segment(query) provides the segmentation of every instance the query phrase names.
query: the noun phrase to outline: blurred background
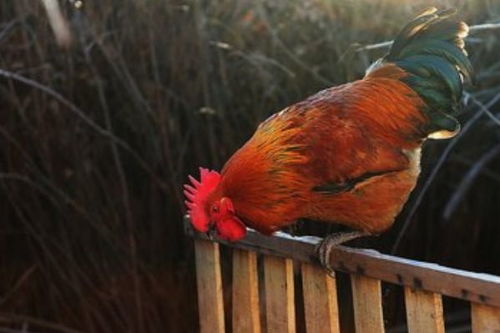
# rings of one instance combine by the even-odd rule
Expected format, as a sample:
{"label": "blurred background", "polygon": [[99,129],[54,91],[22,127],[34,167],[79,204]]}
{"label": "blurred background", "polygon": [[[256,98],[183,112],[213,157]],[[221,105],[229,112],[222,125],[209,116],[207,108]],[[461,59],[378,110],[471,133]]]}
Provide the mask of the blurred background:
{"label": "blurred background", "polygon": [[[198,330],[192,241],[183,235],[182,183],[201,166],[218,169],[267,116],[326,87],[361,78],[368,64],[384,54],[386,48],[367,49],[363,46],[391,39],[410,18],[429,5],[459,8],[459,15],[471,25],[500,22],[500,2],[495,0],[446,1],[346,0],[235,1],[101,0],[59,0],[59,11],[53,7],[55,1],[3,0],[0,7],[0,332],[192,332]],[[429,141],[425,146],[421,181],[394,227],[388,233],[361,244],[388,253],[474,271],[500,275],[500,29],[473,31],[466,45],[476,72],[476,85],[466,87],[465,106],[460,118],[464,125],[461,134],[451,141]],[[388,312],[394,311],[394,321],[388,319],[387,326],[398,332],[398,313],[389,289],[384,293]],[[325,230],[300,224],[293,232],[322,234]]]}

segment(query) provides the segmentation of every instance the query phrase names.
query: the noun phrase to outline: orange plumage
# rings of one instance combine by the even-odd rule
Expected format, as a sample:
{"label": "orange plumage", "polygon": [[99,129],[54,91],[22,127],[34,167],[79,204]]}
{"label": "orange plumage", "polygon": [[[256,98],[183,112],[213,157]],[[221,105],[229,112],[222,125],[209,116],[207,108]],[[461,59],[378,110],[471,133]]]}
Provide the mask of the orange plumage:
{"label": "orange plumage", "polygon": [[[242,223],[261,232],[269,234],[302,218],[342,224],[373,234],[380,233],[390,227],[415,185],[419,174],[420,148],[426,137],[452,136],[458,129],[458,123],[450,115],[460,101],[462,78],[470,75],[470,66],[463,50],[464,23],[450,20],[451,12],[430,10],[419,16],[403,29],[388,55],[377,62],[361,80],[324,90],[275,114],[261,124],[249,141],[229,159],[222,170],[219,183],[211,188],[202,188],[208,193],[204,202],[204,219],[211,221],[199,230],[205,231],[213,225],[223,238],[235,240],[244,236],[241,232],[226,235],[232,224],[239,227]],[[218,219],[225,220],[224,227],[218,228]],[[223,197],[227,201],[223,208],[220,202]],[[194,189],[189,195],[196,197]]]}

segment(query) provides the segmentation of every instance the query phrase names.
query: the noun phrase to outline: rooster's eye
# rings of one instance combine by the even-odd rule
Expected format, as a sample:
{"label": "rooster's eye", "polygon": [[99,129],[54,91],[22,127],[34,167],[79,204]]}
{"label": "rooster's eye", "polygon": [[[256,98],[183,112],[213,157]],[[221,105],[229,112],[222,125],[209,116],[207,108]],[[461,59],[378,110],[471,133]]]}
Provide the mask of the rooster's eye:
{"label": "rooster's eye", "polygon": [[215,205],[214,204],[211,208],[211,211],[214,213],[218,213],[219,211],[219,207]]}

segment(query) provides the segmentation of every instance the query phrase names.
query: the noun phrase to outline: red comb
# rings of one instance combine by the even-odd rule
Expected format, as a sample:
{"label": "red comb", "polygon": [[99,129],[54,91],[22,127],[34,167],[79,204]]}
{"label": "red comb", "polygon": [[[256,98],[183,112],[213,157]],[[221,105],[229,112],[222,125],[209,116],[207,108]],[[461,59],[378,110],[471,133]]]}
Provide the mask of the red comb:
{"label": "red comb", "polygon": [[209,170],[204,168],[200,168],[200,181],[189,175],[190,184],[184,184],[184,193],[187,199],[185,203],[188,209],[188,213],[192,224],[197,231],[203,232],[207,232],[209,227],[209,217],[205,208],[207,197],[213,191],[220,181],[220,175],[218,172]]}

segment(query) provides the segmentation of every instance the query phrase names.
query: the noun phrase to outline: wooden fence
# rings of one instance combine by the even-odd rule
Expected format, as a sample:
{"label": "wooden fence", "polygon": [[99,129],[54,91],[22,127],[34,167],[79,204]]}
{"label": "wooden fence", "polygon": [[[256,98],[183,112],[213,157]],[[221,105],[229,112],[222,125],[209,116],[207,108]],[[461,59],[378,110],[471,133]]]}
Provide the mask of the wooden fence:
{"label": "wooden fence", "polygon": [[[317,332],[340,332],[335,274],[330,275],[315,263],[315,246],[320,239],[315,237],[292,237],[282,233],[269,237],[250,231],[245,239],[236,243],[229,243],[219,240],[209,240],[204,234],[194,233],[187,223],[187,232],[195,238],[196,264],[200,328],[202,332],[226,332],[225,324],[219,243],[233,248],[232,283],[232,332],[262,332],[261,310],[265,312],[265,327],[268,332],[296,332],[294,275],[293,262],[300,262],[302,279],[303,303],[306,331],[310,333]],[[360,332],[384,332],[384,323],[381,290],[381,281],[403,286],[408,332],[444,332],[444,323],[442,295],[467,300],[471,306],[471,327],[473,332],[500,332],[500,277],[444,267],[436,264],[427,263],[381,254],[376,251],[339,246],[332,251],[331,263],[335,270],[348,273],[351,279],[355,331]],[[263,274],[258,273],[257,254],[263,254]],[[262,307],[259,298],[266,304]]]}

